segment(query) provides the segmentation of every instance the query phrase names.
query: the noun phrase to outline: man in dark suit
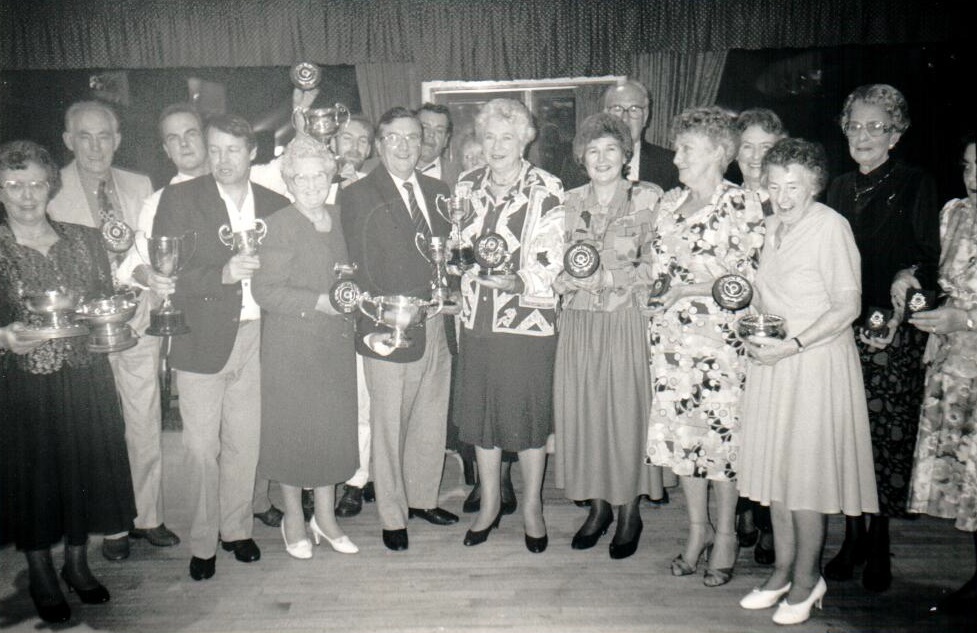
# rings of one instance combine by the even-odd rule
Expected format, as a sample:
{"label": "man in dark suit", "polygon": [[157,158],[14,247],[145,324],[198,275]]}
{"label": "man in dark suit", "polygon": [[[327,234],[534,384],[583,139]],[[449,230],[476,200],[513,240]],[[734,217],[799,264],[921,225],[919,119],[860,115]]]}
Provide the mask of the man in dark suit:
{"label": "man in dark suit", "polygon": [[[412,342],[408,348],[396,349],[383,343],[390,329],[376,326],[371,319],[360,318],[357,324],[356,349],[364,358],[364,371],[370,396],[370,422],[372,430],[373,475],[384,544],[393,551],[408,549],[407,519],[414,516],[442,526],[457,522],[457,516],[438,507],[438,494],[443,468],[447,410],[451,363],[445,331],[445,316],[437,316],[410,330]],[[378,122],[375,145],[381,164],[367,175],[341,191],[342,220],[351,261],[358,265],[358,278],[362,289],[373,295],[399,295],[430,299],[432,268],[417,246],[417,235],[446,237],[450,226],[435,212],[435,196],[450,194],[446,184],[415,172],[423,136],[421,124],[411,111],[397,107],[385,113]]]}
{"label": "man in dark suit", "polygon": [[165,294],[172,292],[175,307],[183,311],[191,332],[173,337],[169,363],[175,368],[192,507],[190,576],[195,580],[210,578],[214,573],[218,541],[241,562],[259,560],[261,552],[251,537],[253,523],[251,505],[260,438],[260,373],[259,368],[260,310],[250,293],[251,277],[260,266],[258,255],[234,254],[218,239],[220,227],[227,224],[235,232],[252,228],[256,220],[290,204],[286,198],[249,181],[250,166],[256,152],[255,136],[249,123],[237,115],[221,115],[209,121],[204,134],[212,173],[163,189],[153,227],[153,236],[179,236],[196,233],[196,249],[174,283],[154,274],[150,285]]}
{"label": "man in dark suit", "polygon": [[423,138],[417,170],[427,176],[438,179],[453,189],[460,173],[459,165],[444,158],[444,153],[449,143],[453,130],[453,126],[450,116],[450,110],[445,106],[432,103],[425,103],[414,112],[422,127],[423,133]]}
{"label": "man in dark suit", "polygon": [[[628,178],[633,181],[639,180],[656,184],[666,191],[680,185],[677,169],[673,163],[674,152],[663,147],[647,142],[644,137],[646,125],[650,115],[650,101],[647,89],[644,85],[634,79],[627,79],[606,89],[601,98],[601,111],[617,116],[628,125],[634,144],[634,151],[632,159],[628,166]],[[572,165],[566,162],[560,175],[566,190],[587,183],[585,170],[572,159]]]}

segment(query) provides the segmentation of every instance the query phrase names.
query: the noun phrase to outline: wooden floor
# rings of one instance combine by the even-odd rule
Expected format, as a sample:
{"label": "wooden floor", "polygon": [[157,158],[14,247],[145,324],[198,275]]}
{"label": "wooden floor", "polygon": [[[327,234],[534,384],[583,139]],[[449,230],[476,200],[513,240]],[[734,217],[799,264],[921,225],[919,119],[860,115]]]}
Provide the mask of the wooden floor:
{"label": "wooden floor", "polygon": [[[216,577],[196,583],[188,577],[189,547],[159,548],[134,540],[130,559],[114,564],[101,559],[98,537],[92,538],[90,556],[94,571],[113,594],[109,605],[81,605],[74,596],[67,596],[75,617],[69,624],[50,628],[75,631],[158,632],[449,632],[460,631],[574,633],[643,632],[734,633],[785,630],[771,622],[772,611],[748,612],[739,608],[736,601],[764,578],[768,570],[753,563],[751,550],[741,551],[734,579],[722,588],[704,588],[699,575],[676,579],[669,574],[669,562],[682,548],[685,511],[681,492],[674,488],[669,507],[642,509],[645,527],[639,551],[629,559],[614,562],[607,555],[607,536],[591,551],[572,551],[568,543],[585,514],[554,489],[549,472],[544,496],[551,547],[542,555],[532,555],[524,548],[521,515],[506,516],[486,544],[468,549],[461,542],[470,516],[454,527],[436,527],[414,519],[409,526],[410,550],[392,553],[382,546],[375,505],[367,504],[359,517],[343,520],[348,534],[361,548],[360,555],[341,555],[319,546],[312,561],[297,561],[286,555],[278,531],[257,523],[253,534],[263,551],[261,561],[246,565],[219,551]],[[857,581],[830,584],[822,612],[791,631],[844,633],[858,631],[911,632],[975,631],[976,619],[929,615],[926,610],[942,592],[959,586],[973,571],[972,539],[943,520],[893,521],[893,588],[883,595],[868,595]],[[48,627],[35,616],[27,590],[26,566],[21,554],[8,547],[0,551],[0,630],[32,631]],[[165,451],[167,524],[186,539],[189,521],[179,432],[164,432]],[[442,489],[442,506],[458,513],[467,490],[462,484],[458,460],[448,457]],[[832,516],[827,551],[833,554],[840,538],[843,520]],[[514,478],[519,489],[518,468],[513,468]]]}

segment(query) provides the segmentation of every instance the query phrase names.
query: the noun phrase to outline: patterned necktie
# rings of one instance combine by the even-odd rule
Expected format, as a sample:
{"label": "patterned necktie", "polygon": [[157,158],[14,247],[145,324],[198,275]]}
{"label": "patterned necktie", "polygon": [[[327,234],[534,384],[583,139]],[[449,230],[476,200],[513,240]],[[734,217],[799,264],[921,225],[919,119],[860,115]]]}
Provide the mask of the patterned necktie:
{"label": "patterned necktie", "polygon": [[414,226],[417,233],[421,234],[428,238],[432,235],[426,220],[419,206],[413,190],[413,184],[406,181],[403,185],[407,192],[409,203],[409,212]]}
{"label": "patterned necktie", "polygon": [[103,224],[117,219],[112,199],[109,193],[108,184],[107,180],[100,180],[97,192],[97,201],[99,209],[99,216],[102,223]]}

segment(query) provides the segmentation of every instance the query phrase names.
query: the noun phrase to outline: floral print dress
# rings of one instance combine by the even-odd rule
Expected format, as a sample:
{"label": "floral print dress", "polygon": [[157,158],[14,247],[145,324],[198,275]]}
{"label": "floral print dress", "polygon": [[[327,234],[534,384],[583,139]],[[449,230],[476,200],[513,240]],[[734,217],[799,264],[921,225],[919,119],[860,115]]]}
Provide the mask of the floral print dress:
{"label": "floral print dress", "polygon": [[[653,386],[647,452],[651,464],[672,468],[676,475],[722,480],[735,480],[738,449],[739,403],[745,380],[744,350],[734,330],[739,314],[720,307],[710,296],[696,296],[679,300],[668,310],[652,315],[649,338]],[[763,242],[763,214],[759,204],[739,187],[724,181],[716,190],[708,204],[688,214],[679,210],[691,192],[687,189],[673,189],[663,198],[653,242],[658,272],[667,275],[671,287],[709,282],[727,273],[739,273],[752,281]]]}
{"label": "floral print dress", "polygon": [[[930,335],[924,359],[928,366],[910,487],[909,511],[955,520],[955,528],[971,532],[977,531],[977,332],[959,331],[944,335]],[[970,311],[977,308],[977,210],[968,199],[949,201],[941,213],[942,251],[939,282],[948,297],[946,305]]]}

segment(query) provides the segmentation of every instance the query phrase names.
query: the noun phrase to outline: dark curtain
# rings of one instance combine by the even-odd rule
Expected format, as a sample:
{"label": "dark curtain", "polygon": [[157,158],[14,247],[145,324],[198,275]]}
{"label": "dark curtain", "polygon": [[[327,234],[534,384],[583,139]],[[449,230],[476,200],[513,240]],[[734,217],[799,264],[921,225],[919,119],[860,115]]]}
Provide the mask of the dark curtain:
{"label": "dark curtain", "polygon": [[39,0],[0,3],[0,69],[136,68],[286,66],[303,59],[325,64],[415,63],[419,79],[528,79],[546,77],[628,74],[634,54],[661,51],[684,53],[738,49],[828,46],[850,44],[941,42],[961,39],[970,20],[967,2],[922,0],[678,0],[585,2],[574,0],[427,0]]}

